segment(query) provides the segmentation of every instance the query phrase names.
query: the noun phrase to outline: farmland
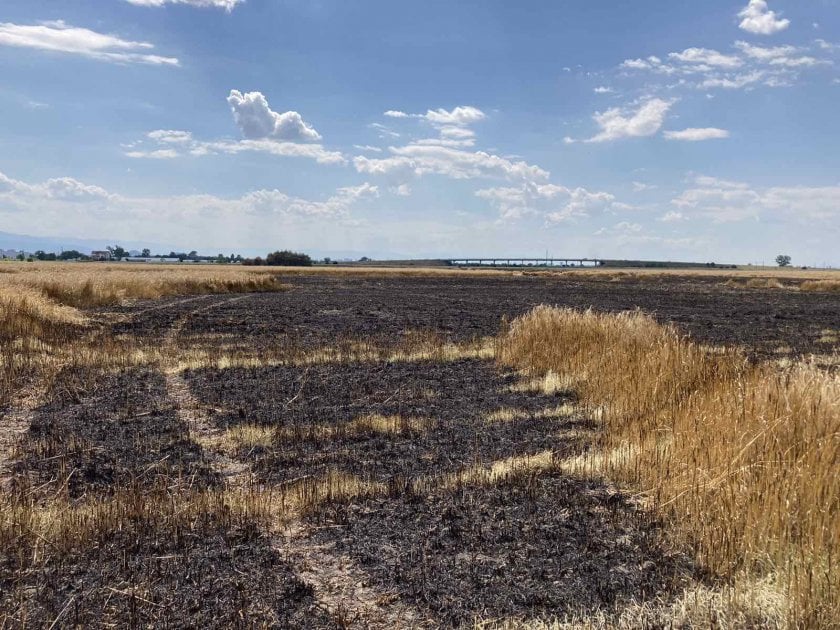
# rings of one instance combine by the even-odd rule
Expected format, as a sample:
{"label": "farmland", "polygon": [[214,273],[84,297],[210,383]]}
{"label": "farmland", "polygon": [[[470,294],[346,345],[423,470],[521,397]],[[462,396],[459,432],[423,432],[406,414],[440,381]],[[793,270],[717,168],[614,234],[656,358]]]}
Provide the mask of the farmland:
{"label": "farmland", "polygon": [[2,432],[0,442],[0,627],[82,627],[113,624],[143,627],[625,627],[681,625],[736,627],[827,627],[840,613],[840,488],[837,480],[840,422],[840,294],[832,274],[521,273],[481,271],[154,269],[88,265],[11,265],[2,270]]}

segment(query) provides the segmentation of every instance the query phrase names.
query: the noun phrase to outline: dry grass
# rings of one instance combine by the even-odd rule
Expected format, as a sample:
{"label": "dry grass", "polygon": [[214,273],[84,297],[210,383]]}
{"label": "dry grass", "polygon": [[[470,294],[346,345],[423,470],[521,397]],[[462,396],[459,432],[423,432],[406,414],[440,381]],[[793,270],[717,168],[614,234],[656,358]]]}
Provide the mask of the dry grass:
{"label": "dry grass", "polygon": [[127,300],[152,299],[175,295],[193,295],[274,291],[287,288],[278,281],[276,272],[231,266],[177,266],[145,265],[131,266],[123,264],[80,263],[64,264],[57,263],[31,264],[18,263],[13,269],[14,273],[0,277],[0,287],[23,288],[36,291],[58,304],[80,308],[87,308],[119,304]]}
{"label": "dry grass", "polygon": [[487,422],[494,423],[513,422],[530,418],[541,419],[563,419],[573,416],[577,410],[571,404],[564,404],[533,412],[523,409],[505,407],[492,412],[486,416]]}
{"label": "dry grass", "polygon": [[[5,404],[17,389],[33,375],[43,376],[64,362],[82,360],[85,353],[97,361],[104,356],[91,341],[87,317],[80,309],[119,304],[129,300],[162,298],[166,296],[275,291],[287,289],[273,272],[247,270],[237,267],[165,267],[88,264],[46,264],[4,263],[0,281],[0,405]],[[106,342],[113,346],[114,339]]]}
{"label": "dry grass", "polygon": [[808,280],[802,283],[799,288],[803,291],[820,292],[836,292],[840,291],[840,279],[824,279],[822,280]]}
{"label": "dry grass", "polygon": [[779,576],[786,596],[786,619],[791,626],[825,627],[840,617],[840,503],[840,475],[836,475],[840,452],[840,379],[803,363],[781,371],[777,366],[749,366],[738,352],[711,353],[641,313],[610,315],[540,307],[513,323],[499,349],[502,362],[537,375],[551,373],[576,382],[582,406],[600,412],[605,429],[601,467],[610,476],[632,482],[648,492],[652,505],[671,518],[676,536],[696,550],[698,561],[720,575]]}
{"label": "dry grass", "polygon": [[658,601],[630,604],[616,613],[607,614],[601,611],[582,613],[563,620],[543,621],[512,619],[475,621],[474,630],[636,630],[642,628],[713,628],[723,630],[749,628],[778,629],[786,627],[785,614],[785,594],[772,576],[757,581],[746,577],[735,580],[736,586],[715,588],[699,585],[688,588],[674,601]]}
{"label": "dry grass", "polygon": [[765,289],[778,289],[793,288],[793,285],[785,285],[777,278],[769,278],[753,277],[751,278],[741,279],[731,278],[723,284],[726,286],[732,288]]}

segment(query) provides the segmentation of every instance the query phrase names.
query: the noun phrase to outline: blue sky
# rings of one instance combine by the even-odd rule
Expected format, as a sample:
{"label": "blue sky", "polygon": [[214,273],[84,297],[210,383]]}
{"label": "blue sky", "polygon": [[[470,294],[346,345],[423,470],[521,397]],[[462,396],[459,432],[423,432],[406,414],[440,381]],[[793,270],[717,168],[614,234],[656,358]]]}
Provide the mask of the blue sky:
{"label": "blue sky", "polygon": [[484,1],[441,2],[257,0],[3,0],[0,17],[0,232],[170,243],[207,252],[291,249],[379,256],[554,255],[760,262],[788,252],[797,264],[840,264],[840,0],[745,0],[602,2]]}

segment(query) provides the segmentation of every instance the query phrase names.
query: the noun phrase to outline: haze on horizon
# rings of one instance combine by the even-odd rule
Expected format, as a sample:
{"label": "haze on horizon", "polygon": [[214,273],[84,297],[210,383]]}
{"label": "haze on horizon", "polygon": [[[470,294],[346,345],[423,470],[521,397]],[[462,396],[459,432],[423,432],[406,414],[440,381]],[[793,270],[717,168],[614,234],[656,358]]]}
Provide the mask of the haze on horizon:
{"label": "haze on horizon", "polygon": [[840,266],[840,116],[840,0],[733,0],[615,3],[479,0],[410,2],[317,0],[4,0],[0,22],[0,232],[44,236],[177,244],[204,252],[288,249],[429,257],[544,255],[737,262],[771,261],[779,252],[791,255],[795,264]]}

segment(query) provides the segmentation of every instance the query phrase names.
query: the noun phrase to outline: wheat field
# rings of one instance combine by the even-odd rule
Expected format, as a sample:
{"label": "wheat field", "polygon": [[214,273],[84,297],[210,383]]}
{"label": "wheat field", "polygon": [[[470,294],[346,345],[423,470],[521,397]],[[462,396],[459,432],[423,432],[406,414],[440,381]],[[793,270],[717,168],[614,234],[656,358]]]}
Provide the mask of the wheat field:
{"label": "wheat field", "polygon": [[700,563],[737,586],[770,579],[784,596],[785,615],[790,627],[829,627],[840,618],[840,562],[840,474],[840,379],[804,362],[783,370],[775,366],[749,364],[737,349],[714,354],[642,313],[606,314],[541,307],[514,321],[500,343],[500,361],[536,375],[556,374],[578,393],[585,408],[604,423],[599,452],[591,456],[589,471],[632,484],[649,502],[651,508],[667,516],[677,539],[694,551]]}

